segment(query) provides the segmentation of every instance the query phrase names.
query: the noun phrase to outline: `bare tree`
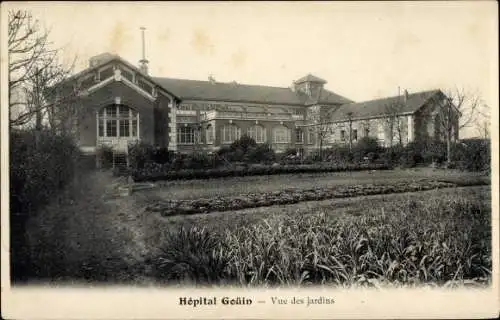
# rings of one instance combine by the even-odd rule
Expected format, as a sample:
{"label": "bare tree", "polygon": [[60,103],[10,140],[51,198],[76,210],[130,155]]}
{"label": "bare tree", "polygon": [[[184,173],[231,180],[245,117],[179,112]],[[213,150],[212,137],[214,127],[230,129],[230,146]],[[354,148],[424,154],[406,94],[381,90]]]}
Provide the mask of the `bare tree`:
{"label": "bare tree", "polygon": [[463,89],[456,88],[445,93],[445,98],[439,100],[439,109],[437,114],[436,121],[440,132],[446,143],[446,161],[449,165],[451,161],[451,151],[452,143],[458,139],[459,131],[474,124],[478,116],[477,110],[480,105],[480,100],[478,96],[464,91]]}
{"label": "bare tree", "polygon": [[353,124],[352,117],[353,113],[352,112],[348,112],[347,114],[348,118],[348,125],[349,133],[348,131],[349,145],[349,150],[352,150],[353,135],[353,131],[352,124]]}
{"label": "bare tree", "polygon": [[[35,120],[35,129],[41,129],[43,117],[47,115],[48,96],[52,98],[50,102],[54,110],[56,100],[62,101],[63,99],[55,94],[55,84],[59,83],[68,77],[72,71],[74,63],[69,67],[65,67],[59,60],[61,49],[53,49],[49,40],[49,31],[41,28],[39,21],[33,18],[29,11],[18,10],[8,12],[8,42],[9,64],[9,100],[10,122],[11,127],[23,126]],[[69,94],[74,96],[74,90]],[[55,114],[52,109],[51,115]]]}
{"label": "bare tree", "polygon": [[313,131],[315,134],[318,143],[320,159],[323,160],[324,156],[324,146],[327,139],[330,135],[334,133],[336,128],[337,124],[332,121],[331,116],[337,109],[331,109],[324,112],[319,112],[310,117],[313,123],[313,125],[308,129]]}
{"label": "bare tree", "polygon": [[397,100],[389,102],[384,107],[384,116],[383,120],[386,128],[388,132],[389,140],[389,147],[393,147],[394,137],[396,133],[399,145],[403,145],[403,141],[404,131],[403,122],[401,116],[402,111],[404,107],[404,103],[402,99],[398,98]]}
{"label": "bare tree", "polygon": [[479,106],[477,111],[478,115],[476,120],[475,118],[475,122],[476,134],[483,139],[489,139],[490,137],[490,126],[491,122],[490,119],[491,115],[491,111],[489,105],[482,103],[480,108]]}

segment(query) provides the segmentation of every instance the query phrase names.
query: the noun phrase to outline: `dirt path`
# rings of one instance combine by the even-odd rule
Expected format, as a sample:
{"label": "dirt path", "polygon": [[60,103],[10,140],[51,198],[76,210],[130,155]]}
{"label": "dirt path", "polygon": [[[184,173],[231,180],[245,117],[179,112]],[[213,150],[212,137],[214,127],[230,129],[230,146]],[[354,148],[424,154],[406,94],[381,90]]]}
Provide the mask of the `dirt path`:
{"label": "dirt path", "polygon": [[36,216],[30,222],[28,228],[30,254],[34,263],[34,272],[36,280],[83,282],[135,282],[143,284],[148,281],[143,263],[148,251],[144,240],[145,230],[141,221],[143,211],[135,202],[132,197],[114,198],[113,194],[116,186],[123,183],[123,179],[117,179],[107,172],[90,172],[80,177]]}

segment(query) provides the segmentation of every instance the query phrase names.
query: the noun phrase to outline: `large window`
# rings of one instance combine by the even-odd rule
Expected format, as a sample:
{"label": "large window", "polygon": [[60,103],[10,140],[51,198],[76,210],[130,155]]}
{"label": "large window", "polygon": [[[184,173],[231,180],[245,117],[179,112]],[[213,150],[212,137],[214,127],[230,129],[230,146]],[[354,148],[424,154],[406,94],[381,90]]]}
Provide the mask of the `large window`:
{"label": "large window", "polygon": [[225,143],[231,143],[240,138],[240,128],[233,124],[229,124],[231,125],[226,125],[221,128],[222,138],[222,142]]}
{"label": "large window", "polygon": [[138,133],[138,112],[124,105],[114,104],[101,109],[98,114],[98,137],[137,137]]}
{"label": "large window", "polygon": [[137,81],[138,86],[143,90],[145,91],[151,95],[153,95],[153,87],[150,83],[146,81],[142,78],[139,77]]}
{"label": "large window", "polygon": [[280,127],[275,127],[273,130],[273,139],[274,143],[290,143],[291,139],[290,129],[284,126],[278,126]]}
{"label": "large window", "polygon": [[352,141],[357,141],[358,139],[358,133],[357,129],[353,129],[352,132]]}
{"label": "large window", "polygon": [[106,68],[99,71],[99,80],[102,81],[114,76],[114,72],[112,67],[110,66]]}
{"label": "large window", "polygon": [[369,137],[370,133],[370,129],[367,127],[365,127],[364,130],[364,135],[365,137]]}
{"label": "large window", "polygon": [[312,144],[314,143],[314,139],[315,133],[313,129],[309,128],[308,133],[308,144]]}
{"label": "large window", "polygon": [[296,139],[296,143],[303,143],[304,141],[304,133],[302,129],[303,128],[296,128],[295,131]]}
{"label": "large window", "polygon": [[177,127],[177,143],[182,144],[194,144],[197,136],[196,133],[196,129],[192,126],[187,126],[181,125]]}
{"label": "large window", "polygon": [[214,128],[211,124],[208,124],[207,128],[206,126],[206,143],[209,144],[213,144],[214,142]]}
{"label": "large window", "polygon": [[256,125],[251,127],[248,129],[248,136],[252,138],[258,143],[264,143],[266,140],[266,133],[265,128],[260,125]]}

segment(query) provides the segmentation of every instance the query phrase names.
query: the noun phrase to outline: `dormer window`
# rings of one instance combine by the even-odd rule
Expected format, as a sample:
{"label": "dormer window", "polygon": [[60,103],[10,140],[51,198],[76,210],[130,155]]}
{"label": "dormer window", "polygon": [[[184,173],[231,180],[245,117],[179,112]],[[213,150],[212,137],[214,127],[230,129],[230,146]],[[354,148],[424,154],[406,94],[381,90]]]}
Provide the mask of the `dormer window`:
{"label": "dormer window", "polygon": [[83,89],[87,89],[94,85],[95,83],[95,75],[93,74],[88,74],[80,83],[80,87]]}
{"label": "dormer window", "polygon": [[308,81],[305,85],[305,93],[310,96],[311,96],[311,85]]}
{"label": "dormer window", "polygon": [[137,83],[139,87],[151,95],[153,95],[153,87],[150,83],[146,81],[143,78],[139,78]]}
{"label": "dormer window", "polygon": [[113,68],[110,66],[107,67],[102,69],[98,72],[98,81],[106,80],[107,79],[113,77],[114,73]]}
{"label": "dormer window", "polygon": [[122,77],[126,79],[131,82],[134,82],[134,73],[129,70],[124,68],[120,68]]}

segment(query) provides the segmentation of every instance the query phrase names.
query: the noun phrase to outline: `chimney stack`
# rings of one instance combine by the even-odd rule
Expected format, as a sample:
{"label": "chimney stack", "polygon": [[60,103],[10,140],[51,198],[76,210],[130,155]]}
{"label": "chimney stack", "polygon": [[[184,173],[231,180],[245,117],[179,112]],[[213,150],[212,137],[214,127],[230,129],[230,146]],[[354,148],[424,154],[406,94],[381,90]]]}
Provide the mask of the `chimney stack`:
{"label": "chimney stack", "polygon": [[404,93],[404,102],[406,103],[408,99],[408,95],[409,95],[407,90],[405,88]]}
{"label": "chimney stack", "polygon": [[216,82],[216,81],[212,74],[210,74],[208,78],[209,82],[213,84],[217,83]]}
{"label": "chimney stack", "polygon": [[143,73],[148,74],[148,65],[149,61],[146,59],[145,54],[145,28],[143,27],[141,27],[142,39],[142,58],[139,62],[139,68]]}

